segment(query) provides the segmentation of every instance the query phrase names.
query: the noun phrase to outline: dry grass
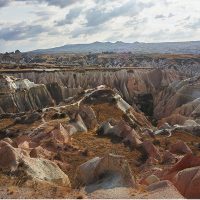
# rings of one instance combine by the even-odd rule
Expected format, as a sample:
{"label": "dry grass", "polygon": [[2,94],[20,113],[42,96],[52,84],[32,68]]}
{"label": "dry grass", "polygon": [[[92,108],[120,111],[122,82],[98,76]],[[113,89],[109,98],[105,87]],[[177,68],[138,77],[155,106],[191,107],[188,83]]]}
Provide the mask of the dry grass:
{"label": "dry grass", "polygon": [[36,181],[30,180],[32,181],[28,181],[22,185],[17,184],[19,183],[19,178],[13,177],[8,176],[1,173],[0,174],[0,197],[4,199],[19,199],[24,198],[22,199],[29,198],[27,199],[38,198],[75,198],[75,196],[77,196],[76,191],[72,192],[70,188],[56,186],[47,182]]}
{"label": "dry grass", "polygon": [[197,144],[199,143],[200,145],[200,137],[192,135],[188,133],[184,132],[174,132],[171,137],[162,136],[160,135],[156,136],[156,138],[159,142],[159,144],[154,144],[157,146],[158,146],[161,151],[165,149],[168,149],[170,145],[175,143],[179,140],[181,140],[187,144],[191,149],[194,154],[200,156],[200,149],[194,145],[195,143]]}
{"label": "dry grass", "polygon": [[91,105],[91,106],[95,112],[97,117],[98,122],[101,123],[111,118],[115,119],[116,120],[121,120],[123,115],[123,112],[119,109],[113,104],[109,103],[102,103],[100,104],[95,104]]}
{"label": "dry grass", "polygon": [[[74,148],[62,150],[62,149],[57,152],[58,156],[58,160],[68,165],[64,171],[68,175],[71,182],[74,187],[74,179],[76,172],[77,167],[87,161],[97,156],[102,158],[107,153],[113,153],[125,156],[125,158],[129,163],[133,174],[136,178],[140,178],[144,172],[141,172],[138,166],[141,162],[142,153],[136,149],[131,149],[127,146],[125,146],[119,138],[113,138],[98,136],[95,129],[86,133],[82,133],[74,134],[72,142]],[[0,196],[4,198],[17,198],[21,197],[32,198],[66,198],[72,195],[71,197],[77,197],[82,196],[75,192],[73,194],[66,188],[56,187],[48,184],[39,186],[37,185],[18,187],[14,179],[10,177],[3,176],[3,179],[0,175]],[[169,139],[164,136],[156,136],[156,141],[155,145],[162,151],[162,150],[166,149],[166,141],[170,144],[175,142],[179,139],[183,140],[188,144],[195,154],[200,155],[200,151],[192,143],[200,143],[200,137],[196,137],[186,133],[177,132],[172,135]],[[111,118],[117,120],[121,120],[124,113],[113,104],[107,103],[99,103],[90,105],[94,110],[96,114],[98,122],[101,123]],[[30,130],[35,128],[41,124],[41,120],[30,125],[24,125],[18,124],[12,127],[14,129],[19,129],[21,132]],[[47,122],[48,126],[45,128],[49,129],[53,127],[57,124],[61,123],[65,126],[69,119],[65,118],[61,119],[51,120]],[[0,128],[12,125],[12,120],[5,119],[0,121]],[[157,167],[164,167],[158,164]],[[52,158],[53,161],[56,158]]]}
{"label": "dry grass", "polygon": [[137,163],[135,161],[139,159],[141,157],[141,153],[140,152],[136,150],[132,150],[127,146],[125,146],[120,140],[112,139],[114,138],[102,137],[98,136],[95,131],[96,130],[86,133],[80,133],[73,136],[74,140],[73,139],[73,144],[77,146],[81,149],[87,149],[88,151],[88,155],[86,156],[80,153],[75,152],[73,155],[73,153],[67,154],[69,153],[64,153],[62,157],[66,160],[64,161],[68,163],[71,165],[70,169],[67,173],[69,177],[73,184],[73,182],[77,167],[83,163],[97,156],[98,157],[102,157],[106,155],[104,154],[110,153],[114,153],[116,154],[125,156],[129,163],[134,175],[138,174],[138,168],[135,163]]}

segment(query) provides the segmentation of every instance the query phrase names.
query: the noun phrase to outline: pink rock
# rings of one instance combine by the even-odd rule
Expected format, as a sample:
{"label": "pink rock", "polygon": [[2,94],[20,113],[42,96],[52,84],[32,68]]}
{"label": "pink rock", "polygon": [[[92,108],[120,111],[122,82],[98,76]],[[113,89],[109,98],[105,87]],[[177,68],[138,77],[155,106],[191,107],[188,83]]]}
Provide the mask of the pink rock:
{"label": "pink rock", "polygon": [[198,166],[200,165],[200,156],[195,156],[191,154],[187,154],[169,170],[169,173],[176,172],[180,171],[187,168]]}
{"label": "pink rock", "polygon": [[132,131],[124,138],[123,142],[129,142],[132,146],[137,147],[139,147],[142,143],[143,142],[139,139],[141,139],[139,135],[138,135],[134,129],[132,129]]}
{"label": "pink rock", "polygon": [[7,137],[2,140],[3,141],[4,141],[8,143],[14,147],[16,147],[16,146],[12,140],[11,138]]}
{"label": "pink rock", "polygon": [[63,127],[60,123],[59,128],[55,129],[52,131],[51,130],[50,137],[52,137],[55,141],[60,142],[66,144],[70,143],[71,142],[71,138],[70,135],[64,127]]}
{"label": "pink rock", "polygon": [[173,163],[175,163],[177,159],[172,153],[167,150],[163,153],[162,158],[162,163],[168,164]]}
{"label": "pink rock", "polygon": [[125,138],[131,133],[132,129],[124,120],[121,120],[115,127],[114,125],[114,129],[115,129],[119,130],[119,134],[121,135],[117,135],[123,138]]}
{"label": "pink rock", "polygon": [[19,163],[19,160],[21,156],[20,153],[19,149],[16,149],[9,144],[5,142],[1,141],[0,144],[0,169],[5,170],[12,171],[16,169]]}
{"label": "pink rock", "polygon": [[140,184],[145,184],[145,182],[144,182],[147,177],[151,175],[154,175],[158,177],[159,179],[161,177],[162,173],[163,170],[161,168],[155,167],[151,167],[153,168],[148,168],[147,171],[143,171],[145,170],[141,171],[144,172],[140,175],[142,175],[142,177],[139,181]]}
{"label": "pink rock", "polygon": [[178,154],[176,153],[180,154],[183,154],[192,153],[191,149],[190,149],[186,143],[180,140],[178,141],[174,144],[171,145],[169,151],[172,153]]}
{"label": "pink rock", "polygon": [[140,180],[140,184],[150,185],[156,182],[160,181],[160,180],[157,176],[153,175],[150,175],[148,176],[141,181]]}
{"label": "pink rock", "polygon": [[162,179],[165,179],[173,181],[174,180],[176,175],[178,172],[187,168],[195,167],[196,166],[200,166],[200,156],[195,156],[191,154],[186,154],[183,158],[179,160],[176,164],[169,169],[166,169],[163,174]]}
{"label": "pink rock", "polygon": [[177,173],[177,174],[175,178],[174,184],[181,193],[181,194],[187,198],[198,199],[200,198],[200,166],[196,167],[194,167],[185,169]]}
{"label": "pink rock", "polygon": [[97,125],[97,120],[94,110],[89,106],[81,105],[79,109],[79,113],[85,124],[88,129],[94,129]]}
{"label": "pink rock", "polygon": [[151,157],[157,160],[160,159],[160,155],[158,149],[153,145],[151,141],[146,140],[146,142],[145,140],[142,144],[142,146],[148,155],[148,157]]}
{"label": "pink rock", "polygon": [[[136,187],[136,184],[134,176],[133,176],[128,163],[123,156],[116,155],[112,154],[109,154],[101,158],[97,157],[96,157],[79,166],[77,170],[76,177],[75,179],[77,184],[82,185],[80,184],[88,185],[99,181],[101,176],[102,177],[106,178],[105,174],[110,177],[117,177],[119,178],[118,182],[122,185],[130,186],[132,187]],[[108,180],[108,185],[110,184]]]}
{"label": "pink rock", "polygon": [[134,199],[182,199],[184,198],[179,192],[173,184],[169,181],[160,181],[155,183],[154,183],[147,187],[147,193],[145,193],[138,195],[134,196]]}
{"label": "pink rock", "polygon": [[166,180],[163,181],[159,181],[148,186],[147,189],[149,191],[153,191],[161,188],[168,187],[174,186],[173,185],[170,181]]}
{"label": "pink rock", "polygon": [[29,146],[29,142],[25,141],[21,143],[18,145],[18,148],[25,149],[29,149],[30,147]]}

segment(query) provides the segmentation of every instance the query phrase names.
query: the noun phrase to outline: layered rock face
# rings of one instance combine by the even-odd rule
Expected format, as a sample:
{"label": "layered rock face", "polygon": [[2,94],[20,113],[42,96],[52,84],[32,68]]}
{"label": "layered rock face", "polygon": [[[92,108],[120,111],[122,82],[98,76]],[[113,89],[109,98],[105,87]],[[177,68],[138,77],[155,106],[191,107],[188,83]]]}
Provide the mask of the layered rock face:
{"label": "layered rock face", "polygon": [[[19,73],[14,75],[23,78],[27,78],[38,84],[34,84],[26,79],[8,78],[2,77],[1,112],[18,112],[43,108],[54,104],[58,104],[62,102],[70,102],[71,98],[79,94],[85,89],[95,88],[103,84],[113,88],[125,100],[137,110],[144,112],[147,116],[152,116],[157,120],[159,120],[159,127],[160,126],[167,122],[171,125],[179,124],[183,126],[188,118],[195,120],[197,126],[199,122],[199,95],[199,77],[187,78],[180,76],[180,74],[173,70],[161,70],[157,69],[149,71],[147,70],[132,70],[122,69],[120,70],[112,71],[106,70],[70,71],[61,71],[57,70],[55,71],[29,72]],[[194,124],[187,124],[187,126],[194,126]]]}
{"label": "layered rock face", "polygon": [[[50,98],[55,100],[58,105],[50,106],[37,111],[0,115],[0,176],[1,196],[10,197],[14,194],[18,197],[31,197],[31,194],[37,194],[37,197],[47,197],[50,191],[54,198],[117,198],[181,198],[185,197],[194,198],[199,198],[199,168],[200,164],[199,151],[200,137],[189,134],[182,130],[191,125],[196,127],[197,122],[193,120],[187,120],[184,126],[171,126],[165,123],[159,130],[151,124],[148,118],[136,106],[132,106],[120,96],[118,90],[102,85],[88,89],[59,104],[61,92],[59,85],[49,83],[47,87],[43,85]],[[169,79],[164,77],[164,72],[152,71],[147,74],[156,73],[155,77],[139,74],[144,86],[139,86],[141,82],[131,83],[130,86],[134,86],[132,90],[135,94],[149,91],[155,95],[161,93],[160,85],[168,84],[176,75],[171,74]],[[28,86],[23,86],[26,82],[20,79],[5,77],[6,87],[2,87],[2,91],[6,93],[8,87],[13,93],[17,93],[15,81],[20,80],[20,84],[28,90],[36,85],[28,82]],[[6,191],[10,184],[20,191],[34,190],[32,193],[20,194],[13,190],[11,194]],[[85,196],[76,194],[82,191]],[[46,186],[52,186],[51,190]],[[69,192],[74,193],[71,197]],[[189,184],[188,188],[185,183]]]}
{"label": "layered rock face", "polygon": [[[157,119],[162,119],[159,124],[163,124],[165,122],[167,122],[171,124],[171,125],[178,124],[188,126],[194,126],[198,125],[199,121],[200,113],[200,77],[198,76],[194,77],[180,81],[175,82],[171,84],[165,89],[158,94],[155,100],[155,104],[154,115]],[[187,120],[190,119],[190,121]]]}
{"label": "layered rock face", "polygon": [[19,79],[14,77],[6,76],[0,76],[0,113],[11,113],[27,111],[40,109],[45,107],[54,105],[54,102],[52,98],[45,85],[41,84],[36,84],[26,79]]}
{"label": "layered rock face", "polygon": [[125,100],[130,104],[136,104],[143,111],[152,114],[153,110],[154,102],[155,95],[163,88],[167,86],[173,82],[181,79],[178,73],[173,70],[168,70],[168,71],[156,69],[151,71],[145,70],[132,70],[122,69],[117,71],[111,70],[112,71],[107,70],[69,71],[60,71],[26,72],[22,73],[10,74],[16,76],[16,77],[30,80],[38,84],[46,84],[52,96],[56,99],[56,103],[73,96],[77,94],[83,90],[96,87],[100,85],[106,85],[116,90],[122,97]]}

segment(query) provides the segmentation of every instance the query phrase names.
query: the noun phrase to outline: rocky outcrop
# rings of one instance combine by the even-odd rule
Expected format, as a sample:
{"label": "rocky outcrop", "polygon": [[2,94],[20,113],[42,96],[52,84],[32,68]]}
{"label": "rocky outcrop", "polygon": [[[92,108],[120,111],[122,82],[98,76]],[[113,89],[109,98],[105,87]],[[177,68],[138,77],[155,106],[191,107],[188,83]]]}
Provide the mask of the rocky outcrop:
{"label": "rocky outcrop", "polygon": [[[153,115],[157,119],[165,118],[159,124],[167,122],[173,125],[178,124],[182,125],[188,117],[192,119],[198,119],[199,113],[199,78],[197,77],[181,80],[182,78],[179,73],[173,70],[166,71],[157,69],[149,71],[136,70],[130,71],[122,69],[111,73],[111,72],[105,70],[99,71],[101,70],[76,71],[78,72],[70,71],[59,71],[27,72],[14,74],[18,77],[26,78],[38,84],[37,86],[42,88],[44,95],[48,94],[57,104],[79,94],[85,90],[98,87],[100,85],[106,85],[113,89],[122,97],[122,100],[118,101],[118,106],[128,111],[127,105],[123,101],[123,99],[131,105],[133,105],[134,109],[139,109],[149,115]],[[31,106],[27,103],[23,104],[20,103],[20,109],[27,110],[30,106],[32,109],[48,106],[50,100],[46,101],[46,105],[40,104],[38,99],[31,99],[31,101],[38,102]],[[11,108],[15,108],[17,106],[14,106],[18,100],[14,101],[9,97],[8,101]],[[3,100],[2,105],[1,112],[9,112],[2,109],[7,106],[3,102],[5,102],[6,96],[2,97]],[[26,95],[22,91],[19,95],[27,99]],[[0,91],[4,91],[8,89],[2,87]],[[22,83],[19,88],[25,88]],[[30,90],[32,91],[35,87],[31,86]],[[40,84],[46,84],[47,91],[44,85]],[[20,102],[24,102],[19,98]]]}
{"label": "rocky outcrop", "polygon": [[87,90],[85,91],[82,99],[80,100],[79,101],[79,105],[84,104],[106,103],[111,103],[111,104],[116,106],[116,108],[120,110],[124,115],[123,116],[124,120],[132,127],[138,128],[143,127],[151,127],[151,123],[149,121],[144,115],[142,112],[136,109],[135,109],[126,102],[120,95],[110,88],[104,85],[102,85],[93,89]]}
{"label": "rocky outcrop", "polygon": [[200,83],[200,77],[198,76],[194,77],[180,81],[175,82],[170,84],[167,88],[160,92],[158,96],[156,97],[155,102],[154,116],[158,119],[165,118],[163,117],[168,117],[173,114],[174,115],[179,116],[177,115],[194,118],[198,118],[199,103],[200,91],[199,93]]}
{"label": "rocky outcrop", "polygon": [[52,98],[45,85],[41,84],[35,84],[26,79],[20,79],[12,77],[6,76],[2,76],[1,74],[0,79],[0,112],[3,113],[11,113],[22,112],[31,110],[35,110],[49,106],[55,105],[54,104],[54,102]]}
{"label": "rocky outcrop", "polygon": [[82,104],[81,105],[79,101],[79,107],[75,108],[77,109],[72,109],[72,111],[68,111],[67,114],[68,114],[70,118],[70,122],[68,127],[69,129],[73,127],[74,131],[76,129],[75,133],[76,132],[84,132],[90,129],[94,129],[97,125],[97,120],[96,115],[94,111],[90,106]]}
{"label": "rocky outcrop", "polygon": [[94,188],[94,190],[99,189],[103,187],[111,188],[116,187],[136,187],[136,183],[134,178],[130,170],[129,165],[123,156],[119,156],[111,154],[109,154],[104,157],[101,158],[97,157],[83,164],[78,167],[76,177],[76,181],[78,185],[86,185],[91,188],[90,189]]}
{"label": "rocky outcrop", "polygon": [[5,142],[1,142],[0,145],[0,169],[4,171],[10,172],[11,171],[16,174],[23,177],[24,178],[30,179],[31,178],[36,180],[52,182],[53,183],[60,185],[70,186],[70,182],[66,174],[62,171],[60,169],[57,165],[49,160],[44,159],[40,158],[30,158],[26,152],[26,150],[24,154],[21,147],[19,148],[15,148],[13,147],[9,144]]}
{"label": "rocky outcrop", "polygon": [[199,192],[200,184],[200,166],[196,167],[190,168],[188,168],[178,172],[176,176],[175,177],[174,184],[180,192],[182,194],[187,198],[189,198],[196,199],[200,197],[200,190]]}
{"label": "rocky outcrop", "polygon": [[[168,86],[171,83],[175,81],[180,80],[179,74],[174,70],[162,70],[156,69],[151,71],[145,70],[131,70],[122,69],[114,71],[104,70],[72,71],[57,71],[29,72],[10,74],[20,78],[25,78],[34,82],[38,84],[48,84],[48,88],[53,97],[55,95],[56,102],[60,102],[62,98],[66,99],[75,95],[82,91],[90,88],[94,88],[100,85],[106,85],[115,90],[120,94],[122,98],[130,104],[130,105],[135,104],[144,112],[150,113],[153,108],[152,107],[154,103],[155,94],[163,88]],[[144,95],[145,98],[149,97],[149,103],[146,103],[141,100]],[[52,89],[56,87],[56,91]],[[58,97],[61,95],[63,97]]]}
{"label": "rocky outcrop", "polygon": [[17,168],[19,164],[20,160],[22,156],[22,152],[19,151],[21,150],[13,147],[9,144],[7,142],[1,141],[0,144],[0,158],[1,156],[0,163],[0,168],[1,170],[10,171],[15,171]]}
{"label": "rocky outcrop", "polygon": [[53,162],[52,161],[40,158],[24,158],[21,162],[20,166],[17,170],[21,173],[25,173],[25,175],[29,178],[35,179],[38,180],[50,182],[61,186],[65,186],[70,187],[71,185],[68,176]]}
{"label": "rocky outcrop", "polygon": [[159,160],[161,156],[160,155],[159,150],[153,145],[151,141],[146,140],[146,142],[145,140],[142,144],[142,146],[149,159],[152,159]]}
{"label": "rocky outcrop", "polygon": [[118,137],[123,139],[123,142],[127,143],[132,146],[137,147],[141,145],[143,143],[140,140],[141,138],[136,132],[134,129],[129,126],[126,122],[122,120],[122,121],[119,122],[114,126],[111,125],[110,122],[105,122],[102,124],[100,126],[97,131],[97,134],[100,135],[107,135],[111,137]]}
{"label": "rocky outcrop", "polygon": [[175,186],[169,181],[159,181],[152,184],[147,187],[148,194],[144,195],[140,195],[135,197],[137,198],[141,198],[156,199],[172,199],[170,198],[182,199],[184,198],[179,192]]}
{"label": "rocky outcrop", "polygon": [[170,146],[169,150],[171,153],[180,154],[185,154],[190,153],[188,154],[192,153],[191,149],[189,148],[187,144],[180,140]]}

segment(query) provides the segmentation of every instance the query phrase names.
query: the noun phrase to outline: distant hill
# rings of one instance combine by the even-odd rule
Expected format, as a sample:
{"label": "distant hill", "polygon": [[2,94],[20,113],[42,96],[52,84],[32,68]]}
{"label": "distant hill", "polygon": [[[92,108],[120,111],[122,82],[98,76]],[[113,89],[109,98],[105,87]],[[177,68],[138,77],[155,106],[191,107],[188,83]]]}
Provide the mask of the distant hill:
{"label": "distant hill", "polygon": [[71,44],[53,48],[45,49],[40,49],[32,51],[30,52],[33,53],[43,54],[48,53],[87,53],[91,52],[91,53],[112,52],[123,52],[144,53],[162,53],[183,54],[200,54],[200,41],[178,42],[174,42],[152,43],[142,43],[138,42],[130,43],[126,43],[119,41],[118,41],[114,43],[108,42],[96,42],[88,44]]}

